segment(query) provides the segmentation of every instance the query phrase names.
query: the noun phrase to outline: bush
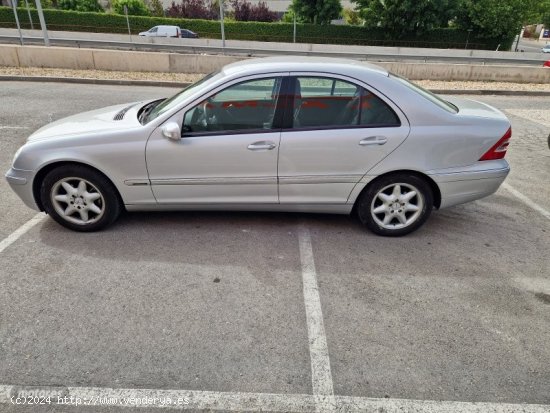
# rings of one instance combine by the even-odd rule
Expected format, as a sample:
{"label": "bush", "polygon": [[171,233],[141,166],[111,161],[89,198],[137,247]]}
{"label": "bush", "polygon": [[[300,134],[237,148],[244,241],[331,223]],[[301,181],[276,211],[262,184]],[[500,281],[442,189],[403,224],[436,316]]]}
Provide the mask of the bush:
{"label": "bush", "polygon": [[[444,48],[464,48],[468,32],[451,28],[433,29],[418,37],[400,41],[387,39],[387,32],[381,29],[350,26],[299,24],[297,28],[297,42],[360,45]],[[59,10],[45,10],[44,14],[49,30],[81,31],[109,33],[126,33],[127,29],[125,17],[117,14],[85,13]],[[236,22],[225,22],[226,39],[244,40],[292,42],[294,26],[290,23]],[[179,19],[155,17],[129,16],[132,33],[139,33],[157,25],[176,25],[194,31],[204,38],[221,38],[219,21],[192,19]],[[488,39],[480,39],[471,32],[468,48],[495,50],[499,43],[501,51],[509,48],[513,40],[508,38]],[[11,8],[0,7],[0,27],[15,27],[15,21]],[[18,12],[22,27],[30,27],[26,10],[22,8]],[[31,10],[34,21],[38,21],[36,10]]]}
{"label": "bush", "polygon": [[349,8],[345,8],[343,11],[343,15],[344,19],[346,22],[346,24],[357,26],[362,25],[364,24],[364,20],[360,17],[360,13],[357,11]]}
{"label": "bush", "polygon": [[124,10],[124,6],[126,6],[128,10],[128,15],[137,16],[149,16],[150,13],[148,8],[142,0],[113,0],[112,5],[113,11],[118,14],[124,15],[125,14]]}

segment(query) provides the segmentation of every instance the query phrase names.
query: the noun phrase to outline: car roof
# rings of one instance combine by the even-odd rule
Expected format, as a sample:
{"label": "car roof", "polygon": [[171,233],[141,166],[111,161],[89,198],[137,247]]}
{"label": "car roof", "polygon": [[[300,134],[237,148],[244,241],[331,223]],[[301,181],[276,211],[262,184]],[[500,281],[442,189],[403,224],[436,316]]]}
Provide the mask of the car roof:
{"label": "car roof", "polygon": [[298,56],[280,56],[278,57],[272,57],[248,59],[226,65],[222,70],[226,75],[233,75],[238,74],[243,75],[260,73],[293,71],[291,72],[331,72],[346,75],[352,75],[358,72],[358,71],[387,77],[389,73],[386,69],[369,63],[353,60],[337,58],[314,57]]}

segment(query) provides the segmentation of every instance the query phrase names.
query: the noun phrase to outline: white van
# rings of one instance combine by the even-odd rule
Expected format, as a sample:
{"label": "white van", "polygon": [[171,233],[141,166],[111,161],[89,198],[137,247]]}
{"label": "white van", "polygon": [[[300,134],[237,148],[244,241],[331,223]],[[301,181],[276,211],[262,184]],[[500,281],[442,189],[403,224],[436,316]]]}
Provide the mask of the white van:
{"label": "white van", "polygon": [[177,37],[177,38],[181,37],[181,32],[180,28],[176,26],[160,25],[161,26],[156,26],[148,30],[149,31],[139,33],[139,36],[154,37]]}

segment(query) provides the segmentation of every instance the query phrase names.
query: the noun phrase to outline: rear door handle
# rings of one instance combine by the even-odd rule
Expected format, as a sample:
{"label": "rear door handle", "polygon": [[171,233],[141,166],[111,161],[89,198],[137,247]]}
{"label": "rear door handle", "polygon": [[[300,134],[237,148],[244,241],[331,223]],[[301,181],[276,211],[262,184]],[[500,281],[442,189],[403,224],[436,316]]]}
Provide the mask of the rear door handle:
{"label": "rear door handle", "polygon": [[359,145],[363,146],[378,145],[382,145],[386,143],[387,142],[387,138],[383,136],[373,136],[362,139],[359,143]]}
{"label": "rear door handle", "polygon": [[271,150],[275,148],[276,148],[276,144],[274,142],[268,141],[257,141],[259,142],[255,142],[248,145],[247,149],[252,150]]}

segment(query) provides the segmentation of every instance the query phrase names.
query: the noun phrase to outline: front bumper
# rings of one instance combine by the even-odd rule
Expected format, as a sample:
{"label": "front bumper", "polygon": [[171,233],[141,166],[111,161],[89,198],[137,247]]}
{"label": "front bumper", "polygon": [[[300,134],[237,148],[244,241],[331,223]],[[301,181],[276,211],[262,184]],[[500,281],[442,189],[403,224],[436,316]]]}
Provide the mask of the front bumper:
{"label": "front bumper", "polygon": [[32,183],[36,172],[11,168],[9,169],[5,176],[7,181],[12,189],[22,200],[27,206],[38,211],[41,210],[35,201],[32,187]]}
{"label": "front bumper", "polygon": [[496,192],[507,176],[510,170],[509,164],[503,159],[498,160],[478,162],[473,165],[449,170],[433,171],[429,174],[439,186],[441,193],[441,203],[440,208],[444,208],[468,202],[486,197]]}

